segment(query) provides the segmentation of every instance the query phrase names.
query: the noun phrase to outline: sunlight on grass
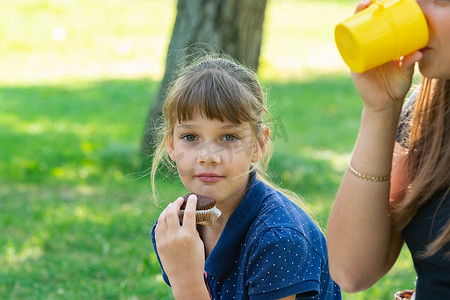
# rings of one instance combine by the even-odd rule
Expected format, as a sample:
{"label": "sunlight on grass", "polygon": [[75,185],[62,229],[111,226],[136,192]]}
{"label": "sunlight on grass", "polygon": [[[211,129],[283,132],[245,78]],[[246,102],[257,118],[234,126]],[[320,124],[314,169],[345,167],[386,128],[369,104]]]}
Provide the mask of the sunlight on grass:
{"label": "sunlight on grass", "polygon": [[[34,260],[39,258],[42,254],[42,250],[38,245],[30,246],[25,246],[20,249],[9,243],[4,249],[4,253],[0,255],[0,265],[4,265],[5,267],[9,267],[16,268],[28,260]],[[25,244],[29,244],[26,241]]]}
{"label": "sunlight on grass", "polygon": [[[75,207],[73,214],[74,218],[78,221],[82,221],[87,220],[93,223],[107,225],[111,224],[111,219],[107,216],[96,213],[93,213],[88,207],[81,205]],[[66,217],[69,214],[65,213]]]}
{"label": "sunlight on grass", "polygon": [[[4,82],[28,82],[59,81],[82,77],[86,79],[111,78],[135,78],[144,76],[149,78],[160,79],[163,74],[166,53],[176,12],[176,0],[152,1],[102,1],[102,6],[90,1],[30,1],[16,2],[12,1],[2,2],[0,25],[4,39],[0,49],[0,69],[8,70],[8,74],[0,74],[0,79]],[[334,1],[269,1],[266,12],[261,58],[260,76],[272,80],[286,80],[290,78],[305,78],[308,74],[320,72],[347,72],[347,68],[340,57],[334,44],[333,30],[336,23],[353,12],[354,4],[350,2]],[[20,26],[8,26],[13,23]]]}
{"label": "sunlight on grass", "polygon": [[315,73],[336,73],[349,72],[340,56],[334,42],[334,27],[339,21],[353,12],[355,3],[335,1],[269,1],[268,4],[264,29],[264,35],[260,71],[261,77],[277,81],[282,80],[303,79]]}
{"label": "sunlight on grass", "polygon": [[[175,15],[175,0],[154,1],[102,1],[100,6],[96,1],[42,1],[2,1],[2,9],[0,13],[0,26],[3,39],[0,49],[1,58],[0,65],[1,70],[8,70],[8,74],[1,74],[0,79],[4,82],[26,82],[60,81],[64,78],[131,78],[142,76],[160,78],[164,69],[165,56]],[[11,27],[10,24],[19,24]]]}
{"label": "sunlight on grass", "polygon": [[336,153],[332,150],[322,150],[312,149],[307,147],[299,154],[302,156],[309,156],[314,159],[328,161],[333,168],[335,170],[339,172],[343,172],[347,167],[351,157],[351,152],[343,153]]}

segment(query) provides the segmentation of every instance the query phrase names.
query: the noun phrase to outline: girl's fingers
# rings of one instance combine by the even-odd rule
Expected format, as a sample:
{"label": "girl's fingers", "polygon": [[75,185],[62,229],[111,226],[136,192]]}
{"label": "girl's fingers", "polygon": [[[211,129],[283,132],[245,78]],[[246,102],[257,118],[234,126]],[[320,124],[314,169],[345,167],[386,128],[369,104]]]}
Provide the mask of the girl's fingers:
{"label": "girl's fingers", "polygon": [[162,234],[167,231],[167,224],[166,219],[167,209],[169,208],[170,204],[165,208],[160,215],[157,222],[155,230],[155,238],[157,242],[158,243]]}
{"label": "girl's fingers", "polygon": [[168,215],[173,211],[173,207],[175,203],[178,207],[178,211],[179,210],[179,206],[181,206],[182,202],[179,205],[177,201],[179,201],[181,197],[172,203],[169,203],[167,207],[162,211],[158,219],[157,224],[157,229],[160,228],[160,229],[163,228],[167,229],[168,224]]}
{"label": "girl's fingers", "polygon": [[157,225],[157,229],[158,227],[160,228],[165,227],[167,226],[166,222],[166,218],[167,210],[171,203],[163,210],[158,218]]}
{"label": "girl's fingers", "polygon": [[168,230],[175,230],[179,229],[180,225],[179,222],[178,213],[183,202],[184,201],[182,197],[179,197],[177,200],[170,204],[167,208],[167,214],[166,219]]}
{"label": "girl's fingers", "polygon": [[[167,206],[161,214],[158,220],[156,231],[157,235],[162,234],[165,232],[170,235],[175,235],[177,231],[181,228],[179,220],[178,215],[180,208],[184,201],[183,197],[179,197],[177,200]],[[188,200],[186,206],[183,219],[183,227],[189,229],[195,229],[196,220],[195,215],[197,199],[197,195],[190,195]]]}
{"label": "girl's fingers", "polygon": [[196,212],[197,196],[193,194],[188,198],[183,218],[183,227],[190,228],[195,228],[196,220],[195,214]]}

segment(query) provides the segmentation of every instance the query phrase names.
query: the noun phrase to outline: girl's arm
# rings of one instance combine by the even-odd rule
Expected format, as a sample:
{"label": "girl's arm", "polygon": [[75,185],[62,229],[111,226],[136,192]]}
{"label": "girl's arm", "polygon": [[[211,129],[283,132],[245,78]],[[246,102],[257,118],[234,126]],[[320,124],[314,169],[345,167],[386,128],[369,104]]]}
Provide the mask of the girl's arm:
{"label": "girl's arm", "polygon": [[[348,170],[344,176],[329,218],[327,235],[331,276],[346,292],[355,292],[368,288],[384,275],[392,266],[397,258],[403,244],[402,236],[392,230],[390,212],[390,186],[399,181],[397,173],[394,168],[393,181],[385,181],[379,182],[364,180]],[[355,85],[364,103],[359,134],[350,163],[355,170],[362,174],[371,176],[382,177],[389,175],[392,171],[394,146],[397,127],[403,101],[410,87],[414,70],[414,65],[423,55],[419,52],[415,52],[403,58],[386,64],[361,74],[352,73]],[[366,1],[358,4],[357,11],[366,7],[372,1]],[[397,185],[396,190],[402,188]]]}
{"label": "girl's arm", "polygon": [[206,299],[211,300],[204,279],[204,265],[205,261],[204,246],[196,229],[195,218],[195,210],[197,199],[195,196],[190,196],[187,202],[183,222],[181,226],[178,217],[178,212],[183,202],[183,198],[178,198],[175,202],[170,204],[160,215],[155,231],[155,236],[156,244],[160,260],[165,272],[169,279],[175,299],[193,299],[197,300]]}

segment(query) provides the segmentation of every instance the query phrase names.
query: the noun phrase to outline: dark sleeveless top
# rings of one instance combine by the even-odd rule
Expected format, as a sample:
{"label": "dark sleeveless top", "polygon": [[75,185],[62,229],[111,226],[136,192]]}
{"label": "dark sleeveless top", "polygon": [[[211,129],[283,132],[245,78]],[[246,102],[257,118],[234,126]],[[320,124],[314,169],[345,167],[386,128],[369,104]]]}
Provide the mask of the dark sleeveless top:
{"label": "dark sleeveless top", "polygon": [[[425,300],[450,299],[450,255],[446,257],[444,256],[450,252],[450,243],[446,243],[436,254],[425,258],[421,256],[424,252],[429,244],[436,239],[445,228],[449,220],[450,212],[450,186],[448,188],[435,193],[418,212],[402,232],[403,237],[412,255],[414,266],[417,273],[416,290],[416,300]],[[407,119],[409,118],[411,110],[409,108],[415,104],[416,94],[413,94],[405,104],[402,117],[399,124],[399,129],[397,137],[397,141],[405,146],[404,133],[401,132]]]}
{"label": "dark sleeveless top", "polygon": [[419,211],[405,228],[402,233],[405,241],[411,253],[417,274],[416,291],[416,300],[425,300],[450,299],[450,257],[445,258],[445,254],[450,252],[450,243],[445,244],[437,253],[429,257],[421,258],[420,254],[424,252],[428,244],[436,239],[440,232],[445,228],[450,216],[450,193],[444,190],[435,194]]}

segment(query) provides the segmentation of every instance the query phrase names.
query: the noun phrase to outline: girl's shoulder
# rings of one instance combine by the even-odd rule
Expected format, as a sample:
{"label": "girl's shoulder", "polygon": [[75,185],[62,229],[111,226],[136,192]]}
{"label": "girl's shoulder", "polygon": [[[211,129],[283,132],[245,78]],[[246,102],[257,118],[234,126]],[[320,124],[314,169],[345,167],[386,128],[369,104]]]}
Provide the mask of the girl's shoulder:
{"label": "girl's shoulder", "polygon": [[268,226],[273,227],[279,226],[284,227],[292,227],[297,228],[301,231],[308,230],[308,231],[317,229],[320,233],[320,230],[309,214],[296,203],[289,199],[282,193],[268,186],[267,187],[267,191],[264,198],[260,199],[261,205],[258,216],[261,222],[265,222]]}
{"label": "girl's shoulder", "polygon": [[325,237],[320,229],[309,215],[301,208],[279,192],[272,190],[272,192],[266,194],[262,201],[260,208],[248,232],[247,238],[251,241],[266,244],[272,243],[279,244],[286,244],[289,248],[295,242],[307,245],[313,250],[325,256],[326,244]]}
{"label": "girl's shoulder", "polygon": [[[268,236],[273,235],[282,236],[284,241],[288,243],[292,238],[301,239],[308,241],[319,241],[321,246],[325,245],[325,237],[320,229],[309,215],[298,205],[290,200],[281,192],[267,184],[257,179],[253,178],[246,195],[241,203],[233,214],[233,221],[242,223],[248,221],[248,227],[246,227],[246,239],[250,242],[263,238],[264,235]],[[234,214],[239,215],[239,220],[234,220]]]}
{"label": "girl's shoulder", "polygon": [[[250,228],[244,243],[243,257],[247,257],[246,269],[249,277],[248,281],[253,283],[251,287],[253,293],[263,293],[267,288],[266,282],[282,282],[287,280],[290,284],[291,294],[302,294],[307,293],[313,295],[321,294],[318,299],[324,299],[329,295],[329,299],[340,299],[339,289],[334,283],[329,274],[326,241],[324,236],[307,214],[297,209],[292,209],[291,204],[283,205],[269,209],[261,211]],[[293,211],[294,218],[289,215],[289,211]]]}

